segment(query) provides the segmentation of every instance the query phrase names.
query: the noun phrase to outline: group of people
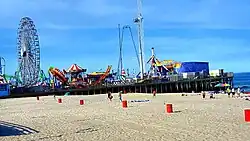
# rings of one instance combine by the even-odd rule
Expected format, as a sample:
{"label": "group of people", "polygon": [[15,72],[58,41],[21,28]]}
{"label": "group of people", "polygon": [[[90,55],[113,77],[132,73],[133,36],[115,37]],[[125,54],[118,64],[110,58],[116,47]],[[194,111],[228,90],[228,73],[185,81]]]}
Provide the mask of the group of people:
{"label": "group of people", "polygon": [[[113,97],[110,91],[108,93],[108,98],[111,102],[113,98]],[[119,99],[122,103],[122,91],[121,91],[117,94],[119,94]]]}
{"label": "group of people", "polygon": [[233,98],[234,96],[235,98],[235,94],[237,93],[237,97],[240,97],[240,92],[241,94],[240,88],[238,87],[236,93],[235,90],[234,88],[229,89],[231,88],[227,88],[226,91],[227,95],[228,93],[228,97],[230,97],[231,94]]}
{"label": "group of people", "polygon": [[[120,102],[122,102],[122,93],[124,92],[120,91],[119,90],[118,94]],[[110,91],[108,93],[108,97],[109,101],[112,101],[113,97]],[[156,90],[153,90],[153,97],[156,97]]]}
{"label": "group of people", "polygon": [[[234,99],[236,93],[238,98],[239,96],[240,98],[240,95],[241,91],[239,87],[238,87],[236,91],[235,88],[230,88],[232,89],[228,88],[226,90],[226,94],[227,92],[229,99],[231,94]],[[202,95],[203,100],[206,96],[206,95],[205,91],[202,91],[201,93]],[[214,98],[213,93],[210,93],[210,99]]]}
{"label": "group of people", "polygon": [[[203,91],[200,93],[202,94],[202,98],[205,99],[206,95],[206,93],[207,92]],[[214,99],[215,98],[213,93],[210,93],[210,99]]]}

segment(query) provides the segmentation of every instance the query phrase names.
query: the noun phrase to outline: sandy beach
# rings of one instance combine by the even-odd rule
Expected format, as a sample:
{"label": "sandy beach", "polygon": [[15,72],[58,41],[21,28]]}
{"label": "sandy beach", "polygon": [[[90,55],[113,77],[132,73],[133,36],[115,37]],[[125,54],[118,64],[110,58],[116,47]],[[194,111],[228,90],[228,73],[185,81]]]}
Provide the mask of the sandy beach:
{"label": "sandy beach", "polygon": [[[47,141],[85,141],[107,141],[143,141],[147,140],[182,141],[245,141],[249,140],[250,136],[249,132],[250,128],[250,123],[245,123],[243,110],[250,107],[250,101],[234,98],[228,98],[227,95],[215,95],[216,99],[202,99],[200,95],[194,94],[188,94],[188,96],[181,96],[181,94],[158,94],[154,99],[151,94],[124,94],[123,98],[128,100],[128,108],[122,108],[122,104],[119,101],[117,94],[113,94],[114,98],[112,102],[107,101],[107,94],[103,95],[83,96],[59,96],[56,98],[62,98],[62,104],[57,103],[57,99],[54,99],[53,96],[41,97],[39,101],[34,98],[4,99],[0,100],[0,141],[36,141],[40,140]],[[173,104],[174,113],[170,114],[166,114],[164,102]],[[131,100],[147,100],[151,100],[148,102],[131,102]],[[79,104],[79,99],[84,99],[86,104],[82,105]]]}

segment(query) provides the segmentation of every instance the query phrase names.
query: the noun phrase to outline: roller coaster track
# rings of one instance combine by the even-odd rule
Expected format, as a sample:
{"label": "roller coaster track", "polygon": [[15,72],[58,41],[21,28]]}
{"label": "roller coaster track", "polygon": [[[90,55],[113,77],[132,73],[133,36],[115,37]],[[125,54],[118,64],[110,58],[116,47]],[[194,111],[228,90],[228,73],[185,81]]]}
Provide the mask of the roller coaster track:
{"label": "roller coaster track", "polygon": [[109,74],[111,70],[112,66],[111,65],[109,66],[108,67],[105,72],[94,84],[95,85],[96,85],[102,82],[102,80],[104,80]]}

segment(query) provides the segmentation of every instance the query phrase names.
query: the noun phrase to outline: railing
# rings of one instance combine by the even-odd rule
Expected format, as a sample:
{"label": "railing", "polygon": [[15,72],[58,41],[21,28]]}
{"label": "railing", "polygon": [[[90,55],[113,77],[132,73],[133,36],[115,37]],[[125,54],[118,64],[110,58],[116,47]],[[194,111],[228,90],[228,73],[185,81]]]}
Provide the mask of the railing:
{"label": "railing", "polygon": [[155,84],[167,82],[187,81],[199,80],[208,79],[219,79],[225,77],[233,77],[233,73],[229,72],[231,73],[226,73],[222,76],[213,76],[195,75],[188,75],[186,78],[179,74],[174,75],[170,75],[162,78],[150,78],[142,80],[122,81],[116,81],[108,83],[106,83],[98,85],[87,87],[90,88],[95,88],[106,87],[119,86],[123,86],[137,84],[150,84],[154,83]]}

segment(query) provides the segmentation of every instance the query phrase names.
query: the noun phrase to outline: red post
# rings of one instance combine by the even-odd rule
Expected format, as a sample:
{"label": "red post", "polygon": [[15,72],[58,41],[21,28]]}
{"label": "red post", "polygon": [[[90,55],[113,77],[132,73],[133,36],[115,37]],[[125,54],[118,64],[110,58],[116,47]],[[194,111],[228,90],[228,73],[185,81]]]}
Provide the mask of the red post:
{"label": "red post", "polygon": [[58,100],[58,103],[62,103],[62,99],[60,97]]}
{"label": "red post", "polygon": [[169,113],[173,113],[173,109],[172,104],[166,104],[166,112]]}
{"label": "red post", "polygon": [[37,100],[39,100],[39,96],[37,96]]}
{"label": "red post", "polygon": [[123,100],[125,101],[122,101],[122,106],[123,108],[127,108],[127,100]]}
{"label": "red post", "polygon": [[244,110],[245,122],[250,122],[250,109],[246,109]]}
{"label": "red post", "polygon": [[84,100],[80,100],[80,105],[84,105]]}

